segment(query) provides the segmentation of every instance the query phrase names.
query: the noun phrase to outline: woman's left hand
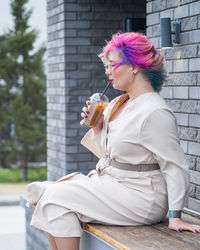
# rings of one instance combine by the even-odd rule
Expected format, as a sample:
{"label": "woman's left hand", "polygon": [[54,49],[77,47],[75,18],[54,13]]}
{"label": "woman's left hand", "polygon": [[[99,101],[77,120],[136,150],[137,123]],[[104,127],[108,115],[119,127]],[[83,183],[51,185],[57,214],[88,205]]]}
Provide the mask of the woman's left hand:
{"label": "woman's left hand", "polygon": [[180,218],[171,218],[170,217],[169,222],[168,228],[169,228],[176,231],[180,232],[185,231],[190,231],[196,233],[200,233],[200,227],[199,225],[191,224],[181,220]]}

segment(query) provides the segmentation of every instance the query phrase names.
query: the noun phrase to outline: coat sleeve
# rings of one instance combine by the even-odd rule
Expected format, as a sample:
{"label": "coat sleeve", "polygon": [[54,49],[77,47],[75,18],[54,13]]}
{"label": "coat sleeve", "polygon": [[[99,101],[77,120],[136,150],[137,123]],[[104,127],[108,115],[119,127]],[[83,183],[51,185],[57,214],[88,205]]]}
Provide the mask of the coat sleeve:
{"label": "coat sleeve", "polygon": [[141,135],[142,145],[150,151],[152,152],[160,167],[162,173],[165,179],[167,184],[168,198],[169,210],[181,210],[185,205],[188,196],[189,182],[189,168],[187,163],[186,158],[182,149],[178,138],[177,127],[175,118],[173,114],[170,110],[164,109],[159,109],[152,112],[145,120],[141,129]]}
{"label": "coat sleeve", "polygon": [[97,156],[99,159],[103,157],[103,150],[101,144],[101,137],[102,131],[101,131],[97,134],[94,133],[93,129],[90,129],[85,135],[82,139],[81,142],[81,144]]}

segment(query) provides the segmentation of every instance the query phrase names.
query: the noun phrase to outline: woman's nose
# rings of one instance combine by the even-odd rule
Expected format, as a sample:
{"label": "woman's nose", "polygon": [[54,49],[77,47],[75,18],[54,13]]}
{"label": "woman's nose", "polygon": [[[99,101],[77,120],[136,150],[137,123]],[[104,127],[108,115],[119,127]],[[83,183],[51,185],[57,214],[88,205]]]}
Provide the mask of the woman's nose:
{"label": "woman's nose", "polygon": [[106,76],[107,75],[111,75],[111,73],[112,73],[110,68],[106,68],[105,71]]}

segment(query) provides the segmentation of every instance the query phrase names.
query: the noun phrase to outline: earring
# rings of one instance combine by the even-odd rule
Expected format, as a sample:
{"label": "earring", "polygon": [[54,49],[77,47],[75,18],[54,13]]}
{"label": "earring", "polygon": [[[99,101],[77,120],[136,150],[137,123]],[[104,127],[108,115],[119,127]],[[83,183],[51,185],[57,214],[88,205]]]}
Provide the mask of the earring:
{"label": "earring", "polygon": [[133,83],[132,82],[134,78],[135,74],[133,71],[130,79],[129,82],[129,83]]}

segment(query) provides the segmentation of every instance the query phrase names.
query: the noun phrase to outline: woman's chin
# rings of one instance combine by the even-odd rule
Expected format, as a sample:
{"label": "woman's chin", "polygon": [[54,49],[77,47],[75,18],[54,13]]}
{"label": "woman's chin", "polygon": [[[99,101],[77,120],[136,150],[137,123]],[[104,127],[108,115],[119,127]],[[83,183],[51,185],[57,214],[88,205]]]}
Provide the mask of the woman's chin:
{"label": "woman's chin", "polygon": [[118,84],[113,83],[112,85],[114,89],[121,91],[125,91],[124,88],[123,88],[119,86],[116,85]]}

